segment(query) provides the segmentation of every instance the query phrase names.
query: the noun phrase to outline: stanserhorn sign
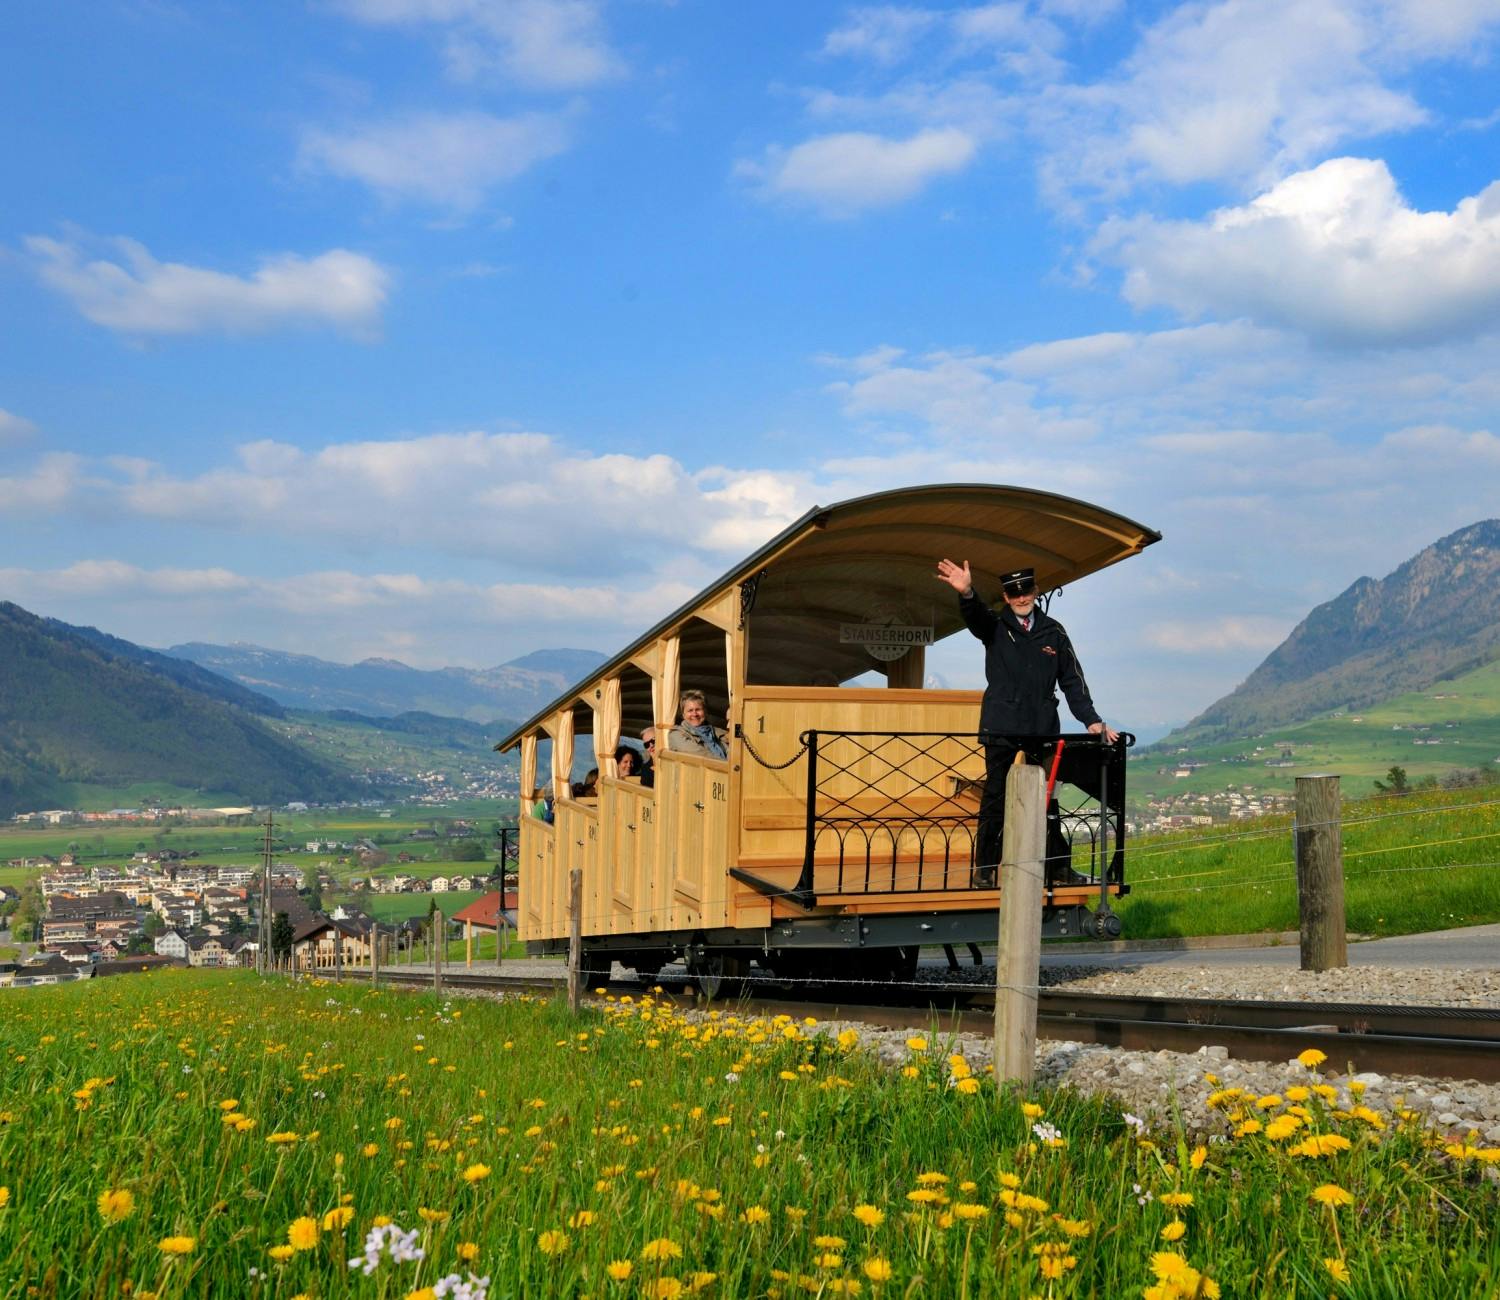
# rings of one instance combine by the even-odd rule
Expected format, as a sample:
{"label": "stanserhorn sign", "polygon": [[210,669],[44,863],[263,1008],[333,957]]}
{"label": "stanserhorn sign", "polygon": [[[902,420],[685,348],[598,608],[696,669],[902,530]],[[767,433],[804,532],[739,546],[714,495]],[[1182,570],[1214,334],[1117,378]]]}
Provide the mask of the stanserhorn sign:
{"label": "stanserhorn sign", "polygon": [[926,646],[935,642],[933,626],[874,623],[842,623],[840,627],[840,643],[861,645],[876,659],[887,662],[899,659],[915,646]]}

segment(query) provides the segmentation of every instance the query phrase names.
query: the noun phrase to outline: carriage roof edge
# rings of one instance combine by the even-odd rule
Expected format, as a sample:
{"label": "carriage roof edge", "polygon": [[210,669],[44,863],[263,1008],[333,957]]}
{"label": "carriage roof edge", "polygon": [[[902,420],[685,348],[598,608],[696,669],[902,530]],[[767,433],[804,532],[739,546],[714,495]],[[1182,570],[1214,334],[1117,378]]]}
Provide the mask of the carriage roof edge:
{"label": "carriage roof edge", "polygon": [[[1113,511],[1080,500],[1044,491],[1007,485],[964,483],[925,485],[886,490],[811,509],[689,600],[638,636],[614,656],[569,687],[493,747],[498,751],[508,751],[596,684],[618,673],[640,652],[713,601],[762,570],[772,558],[784,557],[810,536],[821,534],[851,516],[924,504],[955,505],[978,496],[993,505],[1032,510],[1039,515],[1087,527],[1112,540],[1111,545],[1082,557],[1050,556],[1052,560],[1064,562],[1055,585],[1079,579],[1129,557],[1162,538],[1160,533]],[[973,525],[975,537],[983,535],[982,526]],[[927,547],[920,558],[931,561]]]}

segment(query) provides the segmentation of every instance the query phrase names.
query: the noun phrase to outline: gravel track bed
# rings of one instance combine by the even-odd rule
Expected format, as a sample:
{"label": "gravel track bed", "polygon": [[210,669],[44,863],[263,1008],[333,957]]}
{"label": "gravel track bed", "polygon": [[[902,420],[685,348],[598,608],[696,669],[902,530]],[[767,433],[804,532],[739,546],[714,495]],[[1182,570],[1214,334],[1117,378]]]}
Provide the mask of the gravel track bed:
{"label": "gravel track bed", "polygon": [[[1040,980],[1043,989],[1139,996],[1230,998],[1263,1001],[1347,1001],[1374,1004],[1500,1008],[1500,972],[1402,969],[1397,982],[1373,967],[1319,973],[1251,966],[1114,969],[1081,966],[1044,968]],[[1225,1048],[1209,1046],[1192,1053],[1127,1051],[1094,1044],[1040,1040],[1037,1046],[1037,1084],[1114,1095],[1128,1112],[1169,1125],[1177,1115],[1191,1136],[1223,1134],[1228,1125],[1204,1103],[1216,1088],[1239,1087],[1260,1097],[1308,1080],[1308,1073],[1295,1059],[1283,1064],[1232,1060]],[[1332,1059],[1322,1068],[1323,1079],[1341,1089],[1341,1105],[1350,1105],[1349,1082],[1364,1084],[1363,1103],[1386,1115],[1403,1105],[1421,1113],[1431,1127],[1458,1140],[1477,1132],[1482,1145],[1500,1146],[1500,1085],[1376,1073],[1344,1074]],[[884,1029],[850,1018],[819,1022],[818,1031],[835,1034],[852,1027],[866,1046],[893,1068],[910,1062],[909,1031]],[[930,1052],[960,1051],[978,1073],[993,1063],[993,1041],[985,1035],[963,1034],[929,1044]],[[923,983],[994,984],[993,965],[950,972],[945,967],[923,966],[918,974]],[[560,974],[557,962],[506,962],[506,975]],[[653,982],[679,987],[687,978],[680,968],[668,968]],[[693,1010],[687,1016],[700,1017],[711,1013]]]}

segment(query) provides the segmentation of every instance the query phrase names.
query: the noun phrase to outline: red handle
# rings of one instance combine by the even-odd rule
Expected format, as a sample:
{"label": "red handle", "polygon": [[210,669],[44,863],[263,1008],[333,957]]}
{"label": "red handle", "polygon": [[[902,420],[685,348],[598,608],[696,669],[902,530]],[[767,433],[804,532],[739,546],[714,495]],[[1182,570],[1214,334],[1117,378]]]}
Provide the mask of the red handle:
{"label": "red handle", "polygon": [[1050,802],[1055,784],[1065,741],[1059,737],[1057,742],[1047,784],[1046,799]]}

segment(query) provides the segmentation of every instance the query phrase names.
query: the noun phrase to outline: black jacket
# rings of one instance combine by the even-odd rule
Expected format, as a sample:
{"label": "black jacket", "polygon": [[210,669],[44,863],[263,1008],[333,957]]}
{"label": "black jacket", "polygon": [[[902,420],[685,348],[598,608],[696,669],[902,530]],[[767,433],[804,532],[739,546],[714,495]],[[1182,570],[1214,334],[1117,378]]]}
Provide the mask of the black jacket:
{"label": "black jacket", "polygon": [[1007,606],[996,612],[973,595],[959,598],[960,610],[969,630],[986,645],[986,686],[981,709],[980,732],[993,736],[1058,735],[1061,731],[1056,692],[1060,687],[1075,718],[1086,727],[1102,720],[1095,708],[1075,652],[1062,624],[1035,609],[1031,629],[1027,633]]}

